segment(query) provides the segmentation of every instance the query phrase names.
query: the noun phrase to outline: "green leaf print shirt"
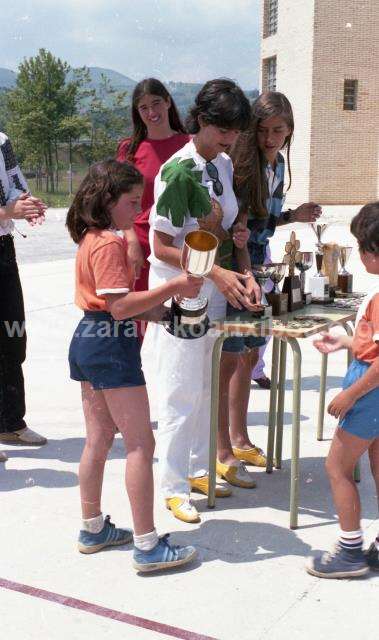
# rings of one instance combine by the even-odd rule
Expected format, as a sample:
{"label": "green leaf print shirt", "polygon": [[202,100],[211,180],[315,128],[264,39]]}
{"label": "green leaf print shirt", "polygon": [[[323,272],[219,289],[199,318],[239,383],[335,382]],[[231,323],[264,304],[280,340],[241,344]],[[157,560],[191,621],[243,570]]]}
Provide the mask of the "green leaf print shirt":
{"label": "green leaf print shirt", "polygon": [[154,203],[150,215],[150,240],[151,254],[149,258],[151,265],[151,271],[159,273],[165,279],[178,274],[178,270],[155,257],[153,241],[155,229],[173,237],[173,245],[178,248],[182,247],[186,234],[199,228],[198,220],[208,215],[211,211],[211,198],[219,202],[223,211],[222,227],[226,230],[230,229],[233,224],[238,212],[238,205],[233,189],[233,167],[230,158],[224,153],[220,153],[212,160],[212,164],[217,167],[219,178],[223,186],[223,192],[221,196],[215,196],[213,189],[213,183],[206,169],[206,160],[199,155],[192,140],[163,164],[155,180],[154,187]]}

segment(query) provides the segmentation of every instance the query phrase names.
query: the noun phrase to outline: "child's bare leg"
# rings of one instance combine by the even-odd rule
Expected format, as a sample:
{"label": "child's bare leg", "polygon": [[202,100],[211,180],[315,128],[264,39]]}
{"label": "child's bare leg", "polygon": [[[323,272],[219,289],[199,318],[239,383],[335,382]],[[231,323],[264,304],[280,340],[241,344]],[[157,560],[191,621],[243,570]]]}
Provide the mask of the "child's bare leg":
{"label": "child's bare leg", "polygon": [[256,347],[247,352],[239,354],[237,366],[232,376],[230,383],[229,406],[230,428],[230,435],[233,446],[240,448],[251,448],[253,445],[249,438],[247,428],[247,417],[251,383],[251,373],[258,360],[259,351]]}
{"label": "child's bare leg", "polygon": [[101,514],[101,498],[104,467],[108,452],[113,442],[115,431],[115,426],[106,404],[102,391],[94,391],[89,382],[82,382],[82,398],[86,427],[87,436],[79,467],[79,479],[83,519],[91,519]]}
{"label": "child's bare leg", "polygon": [[356,463],[369,447],[371,441],[365,440],[349,433],[341,428],[337,428],[332,443],[329,454],[326,461],[326,469],[331,486],[334,502],[338,515],[341,529],[346,532],[353,531],[358,531],[360,528],[360,515],[361,511],[359,494],[353,476]]}
{"label": "child's bare leg", "polygon": [[154,489],[152,463],[154,448],[155,444],[150,422],[149,405],[145,386],[103,390],[104,396],[110,413],[124,440],[127,456],[125,480],[133,516],[135,534],[138,536],[154,531],[153,513]]}
{"label": "child's bare leg", "polygon": [[222,352],[220,366],[219,401],[219,420],[217,444],[218,446],[218,458],[220,462],[229,465],[235,465],[239,463],[233,455],[229,432],[229,397],[230,382],[237,365],[237,358],[234,353]]}
{"label": "child's bare leg", "polygon": [[373,441],[369,447],[368,451],[370,462],[371,470],[375,483],[376,487],[376,491],[378,503],[379,508],[379,437]]}

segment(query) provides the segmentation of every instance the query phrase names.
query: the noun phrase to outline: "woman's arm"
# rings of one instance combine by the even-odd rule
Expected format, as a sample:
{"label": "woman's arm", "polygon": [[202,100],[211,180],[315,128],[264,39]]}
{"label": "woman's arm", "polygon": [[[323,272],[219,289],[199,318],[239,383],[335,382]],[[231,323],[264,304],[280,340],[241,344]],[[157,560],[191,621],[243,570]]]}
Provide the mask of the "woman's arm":
{"label": "woman's arm", "polygon": [[133,227],[129,229],[124,231],[124,236],[127,243],[127,250],[128,264],[133,268],[134,272],[136,278],[139,278],[141,270],[144,264],[144,257],[142,249],[139,240],[135,231]]}
{"label": "woman's arm", "polygon": [[158,259],[171,265],[181,270],[181,250],[173,246],[174,237],[168,234],[154,230],[154,254]]}

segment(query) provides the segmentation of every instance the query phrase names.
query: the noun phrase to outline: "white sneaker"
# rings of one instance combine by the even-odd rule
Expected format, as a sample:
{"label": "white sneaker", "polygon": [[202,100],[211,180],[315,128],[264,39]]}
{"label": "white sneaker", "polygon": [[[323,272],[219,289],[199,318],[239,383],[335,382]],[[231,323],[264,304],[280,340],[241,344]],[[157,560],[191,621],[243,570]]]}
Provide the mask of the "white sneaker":
{"label": "white sneaker", "polygon": [[16,431],[10,432],[4,432],[0,433],[0,442],[8,444],[19,445],[35,446],[39,446],[43,445],[47,443],[47,439],[27,427]]}
{"label": "white sneaker", "polygon": [[6,462],[8,460],[8,456],[4,453],[6,452],[0,451],[0,462]]}

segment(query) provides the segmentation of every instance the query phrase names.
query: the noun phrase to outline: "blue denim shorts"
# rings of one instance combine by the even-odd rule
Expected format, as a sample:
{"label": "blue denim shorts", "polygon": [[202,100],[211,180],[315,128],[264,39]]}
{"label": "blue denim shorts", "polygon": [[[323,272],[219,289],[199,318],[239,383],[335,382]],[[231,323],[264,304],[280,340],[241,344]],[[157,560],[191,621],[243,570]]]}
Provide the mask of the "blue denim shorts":
{"label": "blue denim shorts", "polygon": [[141,365],[140,346],[135,322],[129,320],[115,321],[110,313],[99,311],[85,311],[84,316],[79,323],[72,338],[69,351],[70,378],[74,380],[90,382],[95,390],[146,385]]}
{"label": "blue denim shorts", "polygon": [[[347,413],[340,423],[340,427],[350,433],[363,439],[369,440],[379,437],[379,387],[377,387],[361,397]],[[362,377],[371,364],[357,360],[353,360],[348,369],[342,384],[343,389],[347,389],[355,382]]]}

